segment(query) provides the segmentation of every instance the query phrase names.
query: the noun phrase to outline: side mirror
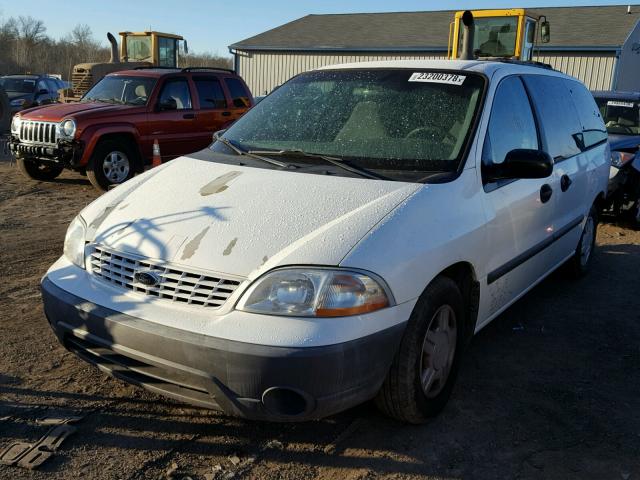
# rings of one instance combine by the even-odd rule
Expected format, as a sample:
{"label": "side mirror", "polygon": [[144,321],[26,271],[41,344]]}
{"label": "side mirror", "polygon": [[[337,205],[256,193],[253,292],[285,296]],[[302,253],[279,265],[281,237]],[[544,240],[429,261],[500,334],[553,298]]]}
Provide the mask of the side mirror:
{"label": "side mirror", "polygon": [[222,136],[226,131],[226,129],[222,129],[213,133],[213,140],[214,142],[218,140],[218,138]]}
{"label": "side mirror", "polygon": [[549,43],[550,41],[550,26],[549,21],[545,20],[540,23],[541,35],[541,42],[544,43]]}
{"label": "side mirror", "polygon": [[170,97],[159,102],[158,107],[159,111],[164,111],[177,110],[177,103],[175,99]]}
{"label": "side mirror", "polygon": [[503,163],[485,167],[486,179],[487,183],[505,179],[526,179],[545,178],[551,175],[553,171],[554,162],[548,153],[539,150],[523,149],[515,149],[508,152]]}

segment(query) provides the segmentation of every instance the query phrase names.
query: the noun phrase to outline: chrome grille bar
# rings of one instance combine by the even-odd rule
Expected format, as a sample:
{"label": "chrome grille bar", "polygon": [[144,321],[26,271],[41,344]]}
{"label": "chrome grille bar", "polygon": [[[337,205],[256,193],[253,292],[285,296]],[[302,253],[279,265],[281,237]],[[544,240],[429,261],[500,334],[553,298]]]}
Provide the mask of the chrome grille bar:
{"label": "chrome grille bar", "polygon": [[20,127],[19,136],[20,141],[24,143],[46,145],[56,145],[56,122],[47,122],[23,120]]}

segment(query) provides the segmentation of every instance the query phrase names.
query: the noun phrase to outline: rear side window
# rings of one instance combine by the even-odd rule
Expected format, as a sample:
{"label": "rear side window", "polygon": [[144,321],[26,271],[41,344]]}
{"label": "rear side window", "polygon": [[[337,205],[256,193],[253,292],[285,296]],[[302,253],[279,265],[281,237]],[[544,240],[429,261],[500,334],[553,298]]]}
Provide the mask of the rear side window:
{"label": "rear side window", "polygon": [[212,77],[194,77],[193,79],[197,91],[201,109],[222,109],[227,108],[227,102],[222,87],[218,78]]}
{"label": "rear side window", "polygon": [[46,79],[47,84],[48,88],[51,93],[56,93],[60,88],[57,83],[54,79]]}
{"label": "rear side window", "polygon": [[604,141],[607,139],[607,132],[598,107],[592,95],[584,86],[577,82],[569,80],[564,81],[571,94],[571,97],[576,108],[582,128],[582,144],[583,149],[587,149]]}
{"label": "rear side window", "polygon": [[234,107],[237,107],[241,108],[246,107],[250,107],[250,96],[242,82],[235,78],[225,78],[225,82],[230,93]]}
{"label": "rear side window", "polygon": [[514,149],[532,149],[537,150],[539,146],[536,125],[527,94],[520,78],[513,76],[501,81],[496,91],[491,112],[489,124],[482,152],[482,160],[485,165],[502,163],[508,152]]}
{"label": "rear side window", "polygon": [[538,113],[541,129],[544,133],[548,144],[547,147],[549,155],[555,160],[571,157],[581,152],[582,148],[582,126],[580,122],[569,90],[566,86],[566,82],[563,78],[540,75],[526,75],[524,80],[531,94]]}
{"label": "rear side window", "polygon": [[159,99],[160,103],[170,99],[175,100],[178,110],[188,109],[192,108],[191,98],[188,83],[186,78],[170,79],[165,83],[160,94],[160,98]]}

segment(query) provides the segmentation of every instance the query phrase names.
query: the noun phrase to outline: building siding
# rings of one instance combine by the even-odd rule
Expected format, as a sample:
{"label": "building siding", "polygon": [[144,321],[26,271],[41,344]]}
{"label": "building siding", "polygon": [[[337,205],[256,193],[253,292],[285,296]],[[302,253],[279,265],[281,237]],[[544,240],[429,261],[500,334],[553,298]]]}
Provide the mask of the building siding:
{"label": "building siding", "polygon": [[[395,52],[369,52],[365,53],[345,52],[279,52],[255,51],[247,52],[237,51],[237,70],[247,83],[254,95],[264,95],[297,74],[324,66],[350,62],[413,59],[441,59],[446,57],[445,53]],[[554,68],[580,79],[592,90],[610,90],[616,61],[615,52],[543,52],[534,59],[549,64]]]}

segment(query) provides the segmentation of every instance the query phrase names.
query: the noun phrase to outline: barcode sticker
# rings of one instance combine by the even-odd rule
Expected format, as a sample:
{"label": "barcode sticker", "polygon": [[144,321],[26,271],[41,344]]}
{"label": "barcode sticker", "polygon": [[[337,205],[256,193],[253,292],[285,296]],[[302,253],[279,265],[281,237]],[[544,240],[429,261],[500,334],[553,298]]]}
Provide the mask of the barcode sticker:
{"label": "barcode sticker", "polygon": [[609,106],[622,107],[631,108],[635,107],[633,102],[613,101],[608,101],[607,104]]}
{"label": "barcode sticker", "polygon": [[411,75],[408,81],[411,82],[416,82],[437,83],[455,85],[462,85],[467,76],[449,73],[429,72],[416,72]]}

